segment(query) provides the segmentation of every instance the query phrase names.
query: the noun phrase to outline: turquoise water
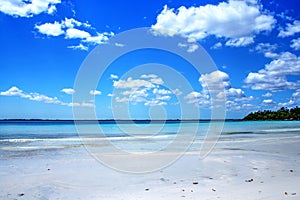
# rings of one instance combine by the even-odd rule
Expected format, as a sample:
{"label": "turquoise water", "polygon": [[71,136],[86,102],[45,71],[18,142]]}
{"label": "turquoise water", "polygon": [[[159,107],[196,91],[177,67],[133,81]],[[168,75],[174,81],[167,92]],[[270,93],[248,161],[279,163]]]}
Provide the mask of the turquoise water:
{"label": "turquoise water", "polygon": [[[76,126],[72,121],[0,121],[0,148],[1,154],[11,151],[19,151],[54,150],[65,148],[73,148],[81,146],[84,144],[101,144],[97,142],[108,138],[111,143],[127,150],[136,151],[150,151],[163,148],[175,140],[179,133],[187,135],[182,140],[186,138],[194,141],[203,141],[206,137],[209,126],[213,127],[223,125],[219,122],[199,122],[180,123],[179,121],[170,123],[159,123],[149,124],[149,122],[139,122],[138,124],[105,122],[101,124],[86,123],[82,123]],[[224,123],[223,130],[220,139],[231,139],[255,137],[275,137],[279,135],[300,135],[300,121],[262,121],[258,122],[248,121],[233,121]],[[82,134],[78,134],[77,129],[81,130]],[[100,129],[103,134],[98,134]]]}

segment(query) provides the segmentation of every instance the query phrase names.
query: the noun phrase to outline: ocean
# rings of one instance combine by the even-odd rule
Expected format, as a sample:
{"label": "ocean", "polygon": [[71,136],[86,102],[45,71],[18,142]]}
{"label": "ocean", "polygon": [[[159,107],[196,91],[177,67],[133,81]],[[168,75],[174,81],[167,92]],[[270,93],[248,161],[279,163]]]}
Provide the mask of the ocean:
{"label": "ocean", "polygon": [[[149,121],[139,121],[135,123],[126,122],[118,123],[111,121],[103,121],[99,124],[94,122],[81,122],[76,126],[73,121],[31,121],[27,120],[23,121],[4,120],[0,122],[0,147],[1,157],[8,157],[11,153],[22,152],[35,152],[49,150],[54,151],[85,146],[95,146],[102,148],[103,152],[109,152],[111,149],[106,146],[112,145],[122,151],[131,152],[153,152],[168,148],[171,143],[175,141],[178,146],[186,145],[186,147],[176,149],[179,151],[196,151],[200,149],[208,134],[209,126],[213,127],[217,126],[223,130],[220,135],[216,134],[214,138],[216,143],[220,141],[266,138],[274,138],[284,136],[300,136],[300,121],[227,121],[223,123],[219,122],[182,122],[178,121],[149,123]],[[180,134],[185,136],[179,138]]]}

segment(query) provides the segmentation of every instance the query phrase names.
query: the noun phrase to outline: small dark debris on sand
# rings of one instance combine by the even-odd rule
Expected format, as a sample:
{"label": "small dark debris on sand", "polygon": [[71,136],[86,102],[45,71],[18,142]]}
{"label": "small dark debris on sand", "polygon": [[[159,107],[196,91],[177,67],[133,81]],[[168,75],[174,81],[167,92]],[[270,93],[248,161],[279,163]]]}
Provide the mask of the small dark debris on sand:
{"label": "small dark debris on sand", "polygon": [[194,181],[193,184],[196,185],[199,183],[196,181]]}
{"label": "small dark debris on sand", "polygon": [[283,193],[286,195],[288,195],[288,192]]}
{"label": "small dark debris on sand", "polygon": [[176,184],[176,181],[174,181],[173,184]]}
{"label": "small dark debris on sand", "polygon": [[290,172],[293,172],[293,170],[290,170]]}
{"label": "small dark debris on sand", "polygon": [[212,191],[215,192],[216,192],[216,189],[212,188]]}
{"label": "small dark debris on sand", "polygon": [[245,180],[245,182],[253,182],[255,180],[251,179],[247,179],[249,180]]}
{"label": "small dark debris on sand", "polygon": [[26,195],[23,193],[21,193],[17,195],[20,197]]}
{"label": "small dark debris on sand", "polygon": [[149,191],[149,188],[146,188],[145,191]]}
{"label": "small dark debris on sand", "polygon": [[296,195],[296,193],[292,193],[291,195]]}

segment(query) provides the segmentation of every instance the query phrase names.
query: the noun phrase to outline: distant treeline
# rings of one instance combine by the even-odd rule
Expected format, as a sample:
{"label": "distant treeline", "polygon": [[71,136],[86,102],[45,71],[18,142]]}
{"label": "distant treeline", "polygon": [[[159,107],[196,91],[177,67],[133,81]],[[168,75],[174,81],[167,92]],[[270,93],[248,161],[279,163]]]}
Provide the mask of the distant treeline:
{"label": "distant treeline", "polygon": [[276,111],[267,110],[252,112],[242,119],[245,120],[300,120],[300,107],[296,106],[296,107],[288,109],[289,108],[283,107]]}

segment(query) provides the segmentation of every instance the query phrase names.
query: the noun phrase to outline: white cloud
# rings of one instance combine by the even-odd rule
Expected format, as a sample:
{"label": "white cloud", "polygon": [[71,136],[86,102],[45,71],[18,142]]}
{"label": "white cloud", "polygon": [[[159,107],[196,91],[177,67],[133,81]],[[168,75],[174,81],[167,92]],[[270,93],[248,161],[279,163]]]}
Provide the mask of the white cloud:
{"label": "white cloud", "polygon": [[143,104],[146,106],[160,106],[167,105],[167,103],[165,102],[154,99],[151,99],[153,100],[147,101]]}
{"label": "white cloud", "polygon": [[47,13],[51,15],[54,14],[57,10],[55,5],[52,5],[48,8]]}
{"label": "white cloud", "polygon": [[211,35],[215,35],[217,37],[223,37],[231,40],[226,45],[236,46],[240,45],[244,46],[253,43],[254,35],[266,31],[271,31],[276,21],[272,15],[266,14],[262,11],[262,5],[258,5],[256,1],[251,2],[247,1],[230,0],[227,2],[222,2],[217,5],[208,4],[204,6],[185,8],[187,7],[182,6],[176,10],[168,7],[165,5],[163,10],[157,17],[157,22],[152,27],[156,34],[160,34],[172,36],[178,34],[199,40]]}
{"label": "white cloud", "polygon": [[254,43],[254,38],[252,37],[241,37],[239,38],[235,38],[228,40],[225,44],[226,46],[241,47],[248,46],[250,44]]}
{"label": "white cloud", "polygon": [[223,46],[221,42],[219,42],[215,44],[210,48],[213,49],[219,49]]}
{"label": "white cloud", "polygon": [[72,102],[65,105],[68,105],[66,106],[73,107],[93,107],[96,106],[92,103],[82,102],[83,103]]}
{"label": "white cloud", "polygon": [[193,104],[199,107],[209,107],[211,105],[210,96],[207,94],[203,92],[191,91],[193,92],[191,92],[184,97],[184,100],[185,98],[188,104]]}
{"label": "white cloud", "polygon": [[119,78],[118,75],[112,74],[110,74],[110,79],[118,79]]}
{"label": "white cloud", "polygon": [[55,21],[54,23],[47,23],[40,25],[35,25],[35,28],[38,29],[39,32],[48,36],[58,36],[64,34],[64,30],[62,30],[62,25],[59,23]]}
{"label": "white cloud", "polygon": [[120,47],[124,47],[125,45],[126,44],[119,43],[115,43],[115,46]]}
{"label": "white cloud", "polygon": [[27,94],[25,93],[21,90],[15,86],[14,86],[7,90],[8,91],[0,92],[1,97],[2,96],[18,96],[22,98],[28,99],[34,101],[38,101],[46,103],[58,104],[62,104],[64,102],[62,102],[55,97],[49,97],[45,95],[37,93],[31,93]]}
{"label": "white cloud", "polygon": [[294,39],[290,42],[293,43],[289,46],[292,48],[296,50],[300,50],[300,38],[296,39]]}
{"label": "white cloud", "polygon": [[137,79],[133,79],[132,77],[122,80],[114,81],[113,85],[115,89],[115,93],[109,95],[114,97],[115,101],[120,103],[124,103],[124,102],[133,104],[142,103],[146,106],[158,106],[167,105],[172,98],[175,93],[179,95],[182,93],[179,89],[170,90],[162,88],[162,84],[164,83],[163,79],[154,74],[143,74]]}
{"label": "white cloud", "polygon": [[263,53],[265,57],[270,58],[274,58],[278,57],[278,54],[273,52],[278,49],[276,44],[264,43],[260,43],[255,47],[255,51],[260,52],[258,53]]}
{"label": "white cloud", "polygon": [[71,88],[63,88],[61,91],[61,92],[72,95],[73,94],[75,93],[75,90]]}
{"label": "white cloud", "polygon": [[133,79],[130,77],[126,80],[124,80],[114,81],[113,86],[116,88],[124,88],[122,89],[128,88],[132,89],[133,88],[141,88],[139,87],[153,88],[154,86],[155,85],[151,82],[146,80],[140,79]]}
{"label": "white cloud", "polygon": [[[89,102],[88,103],[86,102],[78,103],[76,102],[66,103],[60,100],[56,97],[50,97],[46,95],[35,92],[26,93],[24,92],[20,89],[15,86],[12,87],[6,91],[0,92],[0,96],[16,96],[33,101],[41,102],[49,104],[55,104],[64,106],[68,106],[72,107],[75,106],[90,107],[94,107],[94,104]],[[66,88],[60,91],[67,93],[68,94],[73,94],[74,92],[74,90],[70,88]]]}
{"label": "white cloud", "polygon": [[106,42],[109,38],[110,37],[114,35],[114,33],[110,32],[112,33],[103,32],[105,33],[97,33],[97,36],[92,36],[84,37],[86,38],[82,41],[85,42],[95,44],[102,44]]}
{"label": "white cloud", "polygon": [[190,53],[195,52],[199,47],[197,44],[193,43],[189,43],[187,44],[183,43],[179,43],[178,46],[182,48],[187,48],[187,52]]}
{"label": "white cloud", "polygon": [[83,25],[87,27],[88,27],[92,26],[87,23],[83,23],[73,18],[65,18],[65,20],[63,20],[61,24],[65,27],[68,28],[73,28],[76,27],[74,26],[79,27]]}
{"label": "white cloud", "polygon": [[81,50],[88,51],[88,47],[80,43],[79,45],[68,46],[67,48],[73,49],[76,50]]}
{"label": "white cloud", "polygon": [[289,52],[284,52],[278,56],[278,58],[265,65],[265,68],[260,70],[257,72],[250,72],[245,80],[246,86],[254,90],[262,90],[277,91],[281,91],[287,89],[295,89],[300,86],[300,82],[291,82],[287,80],[287,75],[300,75],[300,58],[293,54]]}
{"label": "white cloud", "polygon": [[271,99],[267,99],[263,100],[262,104],[264,105],[268,105],[266,106],[271,105],[277,104]]}
{"label": "white cloud", "polygon": [[226,97],[229,98],[240,98],[245,97],[245,95],[244,91],[239,88],[228,88],[230,89],[226,90]]}
{"label": "white cloud", "polygon": [[183,92],[177,88],[173,90],[172,89],[172,93],[177,96],[180,96]]}
{"label": "white cloud", "polygon": [[285,29],[281,29],[278,35],[280,37],[284,37],[293,36],[295,34],[300,32],[300,21],[296,20],[292,23],[294,24],[287,24],[287,27]]}
{"label": "white cloud", "polygon": [[155,84],[159,84],[159,85],[164,83],[162,79],[156,75],[154,74],[146,74],[146,75],[144,74],[140,76],[140,78],[149,79],[149,81]]}
{"label": "white cloud", "polygon": [[300,102],[300,90],[298,90],[294,92],[290,98],[288,102],[280,103],[279,102],[278,107],[292,107],[299,106]]}
{"label": "white cloud", "polygon": [[68,39],[77,39],[77,38],[81,39],[91,37],[91,36],[88,32],[74,28],[70,28],[66,30],[66,33],[65,38]]}
{"label": "white cloud", "polygon": [[[44,34],[54,36],[64,35],[66,40],[67,39],[80,39],[80,44],[71,46],[68,46],[68,48],[81,50],[87,51],[88,50],[88,46],[86,45],[93,45],[102,44],[108,41],[108,39],[114,35],[114,33],[112,32],[105,32],[101,33],[97,32],[95,33],[95,28],[94,28],[87,22],[81,22],[73,18],[66,18],[60,22],[48,23],[46,23],[39,25],[36,24],[35,27],[41,34]],[[94,34],[91,34],[91,32],[94,32]]]}
{"label": "white cloud", "polygon": [[97,90],[90,90],[89,94],[90,92],[90,95],[101,95],[103,93],[101,91]]}
{"label": "white cloud", "polygon": [[18,88],[15,86],[11,87],[9,90],[2,92],[0,92],[0,95],[5,96],[21,96],[23,95],[23,91]]}
{"label": "white cloud", "polygon": [[152,92],[154,93],[152,94],[157,94],[161,95],[172,94],[172,91],[164,89],[160,89],[154,88]]}
{"label": "white cloud", "polygon": [[59,0],[32,0],[28,1],[20,0],[1,0],[0,5],[0,11],[6,14],[16,17],[31,17],[35,15],[37,15],[44,12],[49,14],[53,14],[56,10],[56,5],[61,3],[61,1]]}
{"label": "white cloud", "polygon": [[231,87],[228,74],[227,74],[224,72],[217,70],[207,74],[202,74],[199,79],[199,81],[204,89],[211,91],[216,91],[221,90],[228,89]]}
{"label": "white cloud", "polygon": [[262,95],[264,97],[272,97],[274,95],[272,93],[268,92]]}
{"label": "white cloud", "polygon": [[[253,96],[247,97],[242,89],[238,88],[233,88],[231,85],[229,76],[227,73],[217,70],[207,74],[203,74],[200,76],[199,81],[203,89],[201,92],[194,91],[190,93],[184,97],[187,101],[188,104],[194,104],[200,107],[210,107],[212,101],[219,102],[226,101],[226,106],[228,110],[235,110],[243,107],[239,104],[246,102],[251,101],[255,98]],[[209,94],[212,96],[210,98]],[[217,94],[215,95],[212,94]]]}

